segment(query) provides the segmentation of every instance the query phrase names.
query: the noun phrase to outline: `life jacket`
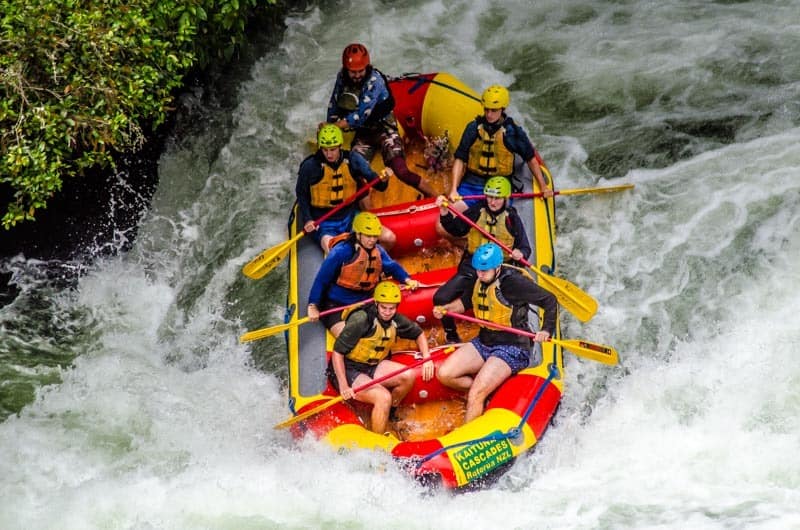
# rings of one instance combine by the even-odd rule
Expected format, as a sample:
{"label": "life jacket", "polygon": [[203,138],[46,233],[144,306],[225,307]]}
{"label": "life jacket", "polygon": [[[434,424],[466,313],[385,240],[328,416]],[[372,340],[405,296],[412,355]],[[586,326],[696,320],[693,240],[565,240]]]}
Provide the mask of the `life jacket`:
{"label": "life jacket", "polygon": [[[522,274],[532,281],[532,277],[524,270],[504,264],[500,272],[492,283],[486,285],[479,281],[475,282],[472,296],[473,312],[476,317],[485,320],[501,325],[522,330],[529,331],[528,318],[529,305],[525,304],[514,306],[503,296],[500,287],[503,279],[510,275],[517,274]],[[481,326],[479,339],[485,344],[496,344],[500,343],[513,344],[523,347],[530,347],[530,339],[511,332]]]}
{"label": "life jacket", "polygon": [[379,249],[377,245],[369,252],[355,240],[355,235],[352,235],[352,240],[348,242],[353,245],[354,253],[352,259],[341,266],[339,275],[335,283],[341,287],[357,291],[370,291],[374,289],[380,279],[382,271],[382,261]]}
{"label": "life jacket", "polygon": [[480,281],[476,281],[473,290],[472,298],[473,312],[477,318],[505,326],[512,326],[512,317],[514,313],[514,308],[505,298],[500,291],[500,280],[501,274],[498,274],[494,281],[489,284],[485,284]]}
{"label": "life jacket", "polygon": [[322,180],[310,186],[310,198],[311,206],[318,208],[332,208],[340,204],[357,192],[357,184],[351,175],[349,163],[349,157],[343,155],[340,165],[335,169],[324,161],[321,165],[323,173]]}
{"label": "life jacket", "polygon": [[391,353],[391,349],[395,344],[397,336],[397,324],[393,319],[386,328],[383,326],[377,316],[377,310],[373,303],[363,309],[373,321],[371,334],[363,337],[358,341],[352,351],[345,356],[350,360],[371,365],[375,365],[384,359]]}
{"label": "life jacket", "polygon": [[479,120],[477,129],[478,137],[470,148],[467,166],[470,172],[487,178],[498,175],[510,177],[514,171],[514,154],[505,146],[503,139],[506,130],[505,126],[500,126],[494,134],[490,135],[486,130],[483,122]]}
{"label": "life jacket", "polygon": [[361,127],[365,127],[369,128],[374,127],[385,119],[389,120],[389,124],[397,127],[392,113],[395,106],[395,100],[389,88],[389,82],[385,75],[377,69],[369,65],[362,84],[356,84],[352,82],[346,72],[342,72],[342,89],[336,101],[336,115],[343,118],[357,109],[361,98],[363,83],[367,83],[373,73],[377,73],[383,80],[388,93],[388,98],[378,102],[373,108],[370,114],[362,123]]}
{"label": "life jacket", "polygon": [[[475,224],[483,229],[509,248],[513,248],[515,240],[514,235],[510,232],[511,218],[506,207],[503,211],[496,215],[489,212],[488,207],[483,207]],[[469,231],[467,238],[467,246],[466,250],[470,255],[474,253],[479,246],[490,241],[478,230],[474,228]]]}

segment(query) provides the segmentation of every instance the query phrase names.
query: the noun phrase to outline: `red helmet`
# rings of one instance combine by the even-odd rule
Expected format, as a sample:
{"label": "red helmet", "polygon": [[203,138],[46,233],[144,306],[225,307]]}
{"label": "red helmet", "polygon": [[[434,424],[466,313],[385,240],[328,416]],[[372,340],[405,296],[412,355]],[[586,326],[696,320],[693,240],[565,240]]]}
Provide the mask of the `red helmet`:
{"label": "red helmet", "polygon": [[342,64],[344,69],[349,70],[361,70],[366,68],[370,63],[369,53],[364,45],[359,43],[352,43],[345,47],[342,56]]}

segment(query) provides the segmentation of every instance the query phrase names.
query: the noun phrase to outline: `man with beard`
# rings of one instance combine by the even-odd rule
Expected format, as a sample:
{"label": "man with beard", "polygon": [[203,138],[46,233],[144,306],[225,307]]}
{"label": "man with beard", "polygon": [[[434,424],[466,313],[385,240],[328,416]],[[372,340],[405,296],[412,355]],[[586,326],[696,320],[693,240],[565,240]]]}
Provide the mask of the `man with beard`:
{"label": "man with beard", "polygon": [[[414,370],[408,370],[360,392],[355,394],[352,389],[367,384],[372,380],[402,369],[404,365],[391,360],[391,352],[397,338],[414,340],[424,360],[430,357],[426,335],[418,324],[396,311],[401,299],[401,289],[393,282],[383,281],[376,286],[374,293],[374,302],[355,310],[346,317],[346,324],[335,342],[328,369],[328,378],[345,400],[353,399],[373,405],[371,416],[371,430],[380,433],[385,433],[391,406],[397,406],[413,386],[415,375]],[[422,376],[424,381],[430,380],[435,372],[432,360],[422,364]]]}
{"label": "man with beard", "polygon": [[[528,318],[529,306],[534,305],[544,309],[544,316],[540,331],[536,332],[533,340],[537,342],[547,341],[555,331],[557,304],[555,296],[537,285],[519,269],[503,264],[503,254],[501,248],[494,243],[486,243],[477,249],[472,258],[472,263],[477,275],[473,288],[458,299],[434,308],[433,315],[440,319],[446,312],[462,313],[471,308],[477,318],[504,326],[530,332]],[[529,366],[532,346],[530,338],[511,332],[481,325],[478,337],[460,347],[448,357],[440,367],[437,376],[441,383],[450,388],[468,392],[465,423],[482,415],[486,398],[512,375]]]}
{"label": "man with beard", "polygon": [[[354,195],[359,189],[378,176],[362,156],[342,149],[343,136],[340,128],[332,124],[327,124],[320,128],[317,135],[318,151],[304,159],[299,168],[296,186],[296,195],[300,220],[304,231],[317,241],[326,254],[329,250],[329,245],[332,238],[342,233],[350,231],[353,218],[359,210],[359,202],[355,201],[318,225],[315,221]],[[396,240],[396,235],[390,230],[384,227],[379,239],[384,248],[391,249]],[[391,170],[386,168],[381,175],[381,181],[374,186],[377,191],[386,191]]]}
{"label": "man with beard", "polygon": [[[463,214],[478,226],[508,246],[512,251],[506,261],[513,263],[529,257],[532,251],[522,220],[514,207],[508,204],[511,193],[511,183],[506,177],[496,176],[488,179],[482,191],[486,197],[468,208]],[[440,208],[440,223],[449,236],[460,238],[467,236],[466,245],[456,274],[436,291],[433,297],[433,304],[440,305],[459,297],[473,286],[476,276],[472,261],[473,254],[480,246],[490,241],[480,231],[455,215],[445,206],[447,199],[441,195],[435,202]],[[447,343],[461,343],[455,323],[452,317],[446,315],[441,319]]]}
{"label": "man with beard", "polygon": [[[320,317],[320,312],[330,308],[345,306],[370,298],[382,275],[386,275],[406,284],[410,289],[414,289],[419,285],[417,281],[412,279],[403,267],[391,258],[388,254],[378,243],[378,237],[381,233],[382,226],[378,217],[371,212],[360,212],[355,217],[352,224],[353,233],[346,233],[332,241],[331,250],[321,265],[312,285],[309,295],[307,313],[310,321],[318,321]],[[342,310],[321,317],[323,323],[334,337],[338,336],[344,326]]]}
{"label": "man with beard", "polygon": [[401,181],[415,188],[427,197],[434,197],[436,193],[428,182],[420,175],[411,171],[406,164],[403,142],[399,135],[396,120],[393,112],[395,101],[388,87],[388,83],[384,75],[370,64],[369,53],[363,44],[353,43],[344,48],[342,59],[342,68],[337,75],[327,112],[327,122],[335,124],[344,130],[351,129],[355,130],[355,136],[351,147],[352,151],[360,153],[366,160],[371,161],[374,156],[376,149],[380,148],[385,166],[391,168]]}

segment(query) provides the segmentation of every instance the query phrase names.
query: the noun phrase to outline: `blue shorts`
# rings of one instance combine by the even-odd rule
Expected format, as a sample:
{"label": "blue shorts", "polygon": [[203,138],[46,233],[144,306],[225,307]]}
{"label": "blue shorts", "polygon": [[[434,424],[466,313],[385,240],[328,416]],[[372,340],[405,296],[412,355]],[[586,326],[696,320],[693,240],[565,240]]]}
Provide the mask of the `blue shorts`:
{"label": "blue shorts", "polygon": [[477,337],[471,340],[471,344],[476,348],[478,352],[485,361],[490,357],[496,357],[505,362],[512,369],[512,374],[516,374],[521,370],[528,367],[530,363],[530,350],[513,345],[498,345],[490,346],[483,344]]}
{"label": "blue shorts", "polygon": [[[481,195],[484,193],[485,181],[481,182],[476,178],[472,178],[468,175],[465,175],[465,177],[458,186],[457,190],[460,196]],[[467,204],[468,208],[481,200],[479,199],[467,199],[463,201]]]}
{"label": "blue shorts", "polygon": [[322,237],[326,235],[331,236],[336,236],[351,230],[352,222],[358,210],[354,208],[346,217],[340,219],[330,220],[326,220],[319,225],[318,229],[308,234],[310,236],[318,243],[320,242]]}

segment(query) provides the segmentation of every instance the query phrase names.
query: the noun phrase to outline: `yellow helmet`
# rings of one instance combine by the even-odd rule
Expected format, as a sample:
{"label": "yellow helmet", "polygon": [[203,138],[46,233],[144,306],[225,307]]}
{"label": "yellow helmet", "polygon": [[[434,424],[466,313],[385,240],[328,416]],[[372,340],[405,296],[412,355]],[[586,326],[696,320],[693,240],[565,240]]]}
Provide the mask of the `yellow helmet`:
{"label": "yellow helmet", "polygon": [[401,301],[401,291],[397,284],[390,281],[381,281],[376,285],[374,292],[374,299],[376,303],[394,303],[399,304]]}
{"label": "yellow helmet", "polygon": [[510,100],[509,92],[505,87],[498,85],[492,85],[485,90],[482,96],[482,101],[484,109],[490,109],[494,110],[508,107]]}
{"label": "yellow helmet", "polygon": [[375,214],[368,212],[359,212],[353,219],[352,227],[354,232],[371,236],[380,236],[382,230],[382,226],[380,220]]}
{"label": "yellow helmet", "polygon": [[317,142],[320,148],[331,148],[341,146],[343,143],[343,134],[340,128],[334,124],[326,124],[319,129],[317,136]]}

